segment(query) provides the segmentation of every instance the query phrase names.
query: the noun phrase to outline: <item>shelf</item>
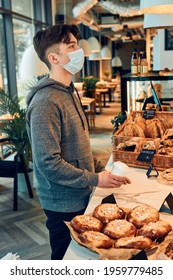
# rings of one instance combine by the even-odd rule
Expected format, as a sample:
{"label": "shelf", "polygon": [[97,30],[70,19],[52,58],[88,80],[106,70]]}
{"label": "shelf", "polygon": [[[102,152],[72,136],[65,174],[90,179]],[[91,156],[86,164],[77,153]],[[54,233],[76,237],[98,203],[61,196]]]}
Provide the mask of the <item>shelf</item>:
{"label": "shelf", "polygon": [[164,76],[158,74],[160,73],[157,71],[152,71],[154,72],[149,72],[147,76],[135,76],[130,74],[132,73],[129,73],[125,75],[122,76],[122,80],[123,79],[127,81],[146,81],[150,80],[148,81],[154,80],[152,81],[161,80],[159,81],[164,80],[173,80],[173,75],[170,75],[166,76],[168,75]]}
{"label": "shelf", "polygon": [[[130,110],[135,110],[136,106],[136,102],[138,103],[142,101],[140,100],[136,100],[137,92],[137,83],[139,82],[152,81],[173,81],[173,75],[164,76],[160,75],[159,76],[159,71],[150,71],[147,76],[134,76],[129,73],[121,77],[121,111],[126,111],[130,112]],[[173,100],[173,95],[171,98],[172,92],[173,91],[170,91],[168,96],[164,96],[160,99],[162,104],[163,104],[164,101],[168,101],[166,102]],[[130,83],[134,82],[133,84]]]}

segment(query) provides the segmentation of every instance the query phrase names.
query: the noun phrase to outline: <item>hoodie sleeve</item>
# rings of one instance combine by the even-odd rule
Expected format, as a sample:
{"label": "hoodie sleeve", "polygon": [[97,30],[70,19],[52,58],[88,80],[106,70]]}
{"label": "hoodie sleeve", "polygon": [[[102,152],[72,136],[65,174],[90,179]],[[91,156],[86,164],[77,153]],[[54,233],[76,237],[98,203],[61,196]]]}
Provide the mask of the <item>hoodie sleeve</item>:
{"label": "hoodie sleeve", "polygon": [[[74,188],[84,188],[88,186],[96,186],[98,183],[98,174],[91,172],[84,168],[77,167],[71,163],[66,161],[62,158],[61,144],[63,140],[62,130],[62,120],[61,111],[57,109],[56,105],[51,102],[47,102],[46,104],[37,104],[37,106],[34,106],[28,115],[30,115],[30,136],[34,162],[39,173],[40,173],[54,183],[59,185],[66,186]],[[89,160],[91,161],[91,157],[86,157],[84,161]]]}

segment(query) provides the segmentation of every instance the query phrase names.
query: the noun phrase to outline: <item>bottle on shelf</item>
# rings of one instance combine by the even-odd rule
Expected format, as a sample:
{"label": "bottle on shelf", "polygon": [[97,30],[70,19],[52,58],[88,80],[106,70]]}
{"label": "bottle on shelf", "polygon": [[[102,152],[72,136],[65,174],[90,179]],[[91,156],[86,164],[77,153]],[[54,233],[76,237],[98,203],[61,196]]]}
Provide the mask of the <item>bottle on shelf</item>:
{"label": "bottle on shelf", "polygon": [[142,74],[141,73],[141,63],[143,55],[143,48],[141,48],[138,58],[138,75]]}
{"label": "bottle on shelf", "polygon": [[143,76],[147,75],[148,73],[148,64],[146,55],[146,51],[144,51],[142,55],[142,57],[140,65],[140,75]]}
{"label": "bottle on shelf", "polygon": [[137,49],[135,48],[132,54],[131,63],[131,74],[134,75],[138,75],[138,56]]}

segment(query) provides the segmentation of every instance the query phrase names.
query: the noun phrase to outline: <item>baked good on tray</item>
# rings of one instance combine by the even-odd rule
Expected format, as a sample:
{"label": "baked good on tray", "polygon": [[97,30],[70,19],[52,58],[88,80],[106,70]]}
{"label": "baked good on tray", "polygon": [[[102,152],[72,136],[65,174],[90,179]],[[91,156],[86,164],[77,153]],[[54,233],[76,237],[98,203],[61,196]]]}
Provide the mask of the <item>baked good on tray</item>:
{"label": "baked good on tray", "polygon": [[144,225],[149,223],[150,222],[155,222],[159,220],[159,214],[158,210],[150,206],[146,205],[140,205],[130,210],[130,211],[127,216],[127,220],[133,224],[138,228],[140,228]]}
{"label": "baked good on tray", "polygon": [[158,177],[157,176],[157,181],[160,183],[169,185],[173,184],[173,168],[169,168],[160,173]]}
{"label": "baked good on tray", "polygon": [[98,248],[102,248],[107,249],[113,246],[113,240],[108,237],[108,236],[103,233],[95,231],[86,231],[86,232],[79,234],[78,238],[85,244],[87,244],[94,247]]}
{"label": "baked good on tray", "polygon": [[99,204],[101,205],[96,206],[93,212],[93,216],[96,218],[97,218],[103,222],[101,223],[107,223],[115,219],[123,219],[125,217],[125,213],[124,212],[117,204],[105,203],[103,204]]}
{"label": "baked good on tray", "polygon": [[160,216],[158,210],[146,204],[141,204],[132,209],[127,209],[116,204],[104,203],[96,206],[93,212],[89,214],[79,215],[75,216],[70,222],[65,222],[69,229],[71,236],[78,244],[87,248],[99,254],[101,259],[129,259],[140,250],[146,250],[146,252],[150,252],[150,249],[156,248],[155,253],[149,253],[149,258],[157,259],[162,258],[162,254],[167,258],[171,259],[173,254],[173,240],[172,236],[173,236],[172,226],[166,221],[160,220]]}
{"label": "baked good on tray", "polygon": [[164,172],[163,170],[163,178],[169,181],[173,181],[173,168],[168,168],[170,169],[166,169]]}
{"label": "baked good on tray", "polygon": [[139,229],[138,234],[138,235],[142,235],[151,238],[153,240],[159,238],[168,234],[172,229],[171,225],[166,221],[160,220],[159,221],[153,222],[151,222],[145,225],[141,228]]}
{"label": "baked good on tray", "polygon": [[145,133],[146,137],[151,138],[162,138],[163,135],[165,131],[165,128],[163,122],[158,119],[154,118],[152,119],[147,119],[146,122],[146,128]]}
{"label": "baked good on tray", "polygon": [[89,215],[76,215],[71,221],[71,225],[74,230],[79,233],[91,230],[94,231],[101,231],[103,227],[103,225],[101,221],[96,218]]}
{"label": "baked good on tray", "polygon": [[171,259],[173,260],[173,241],[170,241],[167,246],[165,251],[165,255]]}
{"label": "baked good on tray", "polygon": [[114,247],[119,248],[131,248],[143,250],[149,248],[151,246],[152,242],[153,241],[149,238],[144,236],[133,236],[131,237],[127,237],[121,238],[115,241],[114,246]]}
{"label": "baked good on tray", "polygon": [[123,237],[128,237],[135,236],[137,231],[135,226],[131,223],[127,221],[125,219],[123,220],[114,220],[106,224],[107,225],[103,228],[103,232],[111,238],[114,239],[122,238]]}

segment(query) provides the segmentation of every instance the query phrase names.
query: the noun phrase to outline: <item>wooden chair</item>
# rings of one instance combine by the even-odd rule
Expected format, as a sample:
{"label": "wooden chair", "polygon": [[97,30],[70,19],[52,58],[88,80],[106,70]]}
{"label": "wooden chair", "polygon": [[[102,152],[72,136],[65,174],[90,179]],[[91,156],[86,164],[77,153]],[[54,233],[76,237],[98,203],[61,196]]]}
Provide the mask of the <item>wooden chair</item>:
{"label": "wooden chair", "polygon": [[[24,175],[26,182],[27,187],[30,198],[33,198],[33,194],[31,185],[30,180],[28,174],[28,170],[26,166],[23,153],[25,148],[25,142],[22,147],[15,155],[13,160],[0,160],[0,177],[7,178],[13,178],[13,209],[14,211],[18,210],[18,173],[24,173]],[[14,139],[10,138],[2,138],[4,139],[0,139],[0,143],[4,142],[3,141],[12,143]]]}
{"label": "wooden chair", "polygon": [[85,113],[86,116],[88,120],[90,128],[91,129],[95,127],[95,123],[96,111],[96,105],[95,98],[85,98],[85,101],[84,102],[81,100]]}

